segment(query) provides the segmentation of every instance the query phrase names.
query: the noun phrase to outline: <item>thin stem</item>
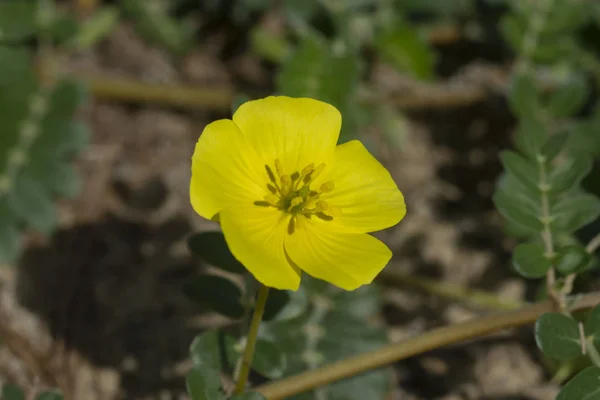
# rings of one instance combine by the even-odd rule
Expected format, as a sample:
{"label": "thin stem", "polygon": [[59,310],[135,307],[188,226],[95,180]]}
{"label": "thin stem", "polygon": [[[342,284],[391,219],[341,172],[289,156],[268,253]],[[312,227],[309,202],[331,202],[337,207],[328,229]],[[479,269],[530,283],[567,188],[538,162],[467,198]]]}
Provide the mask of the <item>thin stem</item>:
{"label": "thin stem", "polygon": [[404,286],[411,286],[430,294],[465,302],[477,306],[498,311],[505,311],[518,309],[525,305],[521,302],[500,298],[494,294],[485,291],[469,289],[458,285],[454,285],[407,274],[401,273],[397,271],[383,270],[378,277],[378,282],[385,285]]}
{"label": "thin stem", "polygon": [[[545,157],[540,155],[537,160],[540,174],[539,186],[541,191],[541,221],[543,225],[543,229],[541,235],[544,245],[547,257],[551,259],[553,258],[555,254],[552,233],[550,227],[551,218],[550,213],[549,200],[548,196],[549,186],[546,175]],[[546,287],[548,295],[555,303],[558,308],[562,310],[564,307],[564,293],[558,293],[556,289],[556,273],[553,265],[548,271],[546,275]]]}
{"label": "thin stem", "polygon": [[586,247],[586,251],[591,254],[595,252],[599,247],[600,249],[600,233],[598,233],[588,244]]}
{"label": "thin stem", "polygon": [[[378,368],[439,347],[479,337],[509,328],[517,327],[532,323],[545,313],[555,310],[555,304],[551,301],[545,301],[517,310],[485,316],[463,323],[438,328],[413,338],[397,343],[388,345],[374,351],[362,354],[330,364],[320,368],[257,387],[255,390],[270,400],[279,400],[323,386],[370,370]],[[574,296],[572,306],[568,308],[570,312],[591,308],[600,303],[600,291],[584,295]]]}
{"label": "thin stem", "polygon": [[259,328],[263,315],[268,295],[268,287],[261,284],[260,286],[255,308],[249,330],[246,344],[239,373],[239,377],[233,394],[242,394],[244,391],[247,383],[254,352]]}

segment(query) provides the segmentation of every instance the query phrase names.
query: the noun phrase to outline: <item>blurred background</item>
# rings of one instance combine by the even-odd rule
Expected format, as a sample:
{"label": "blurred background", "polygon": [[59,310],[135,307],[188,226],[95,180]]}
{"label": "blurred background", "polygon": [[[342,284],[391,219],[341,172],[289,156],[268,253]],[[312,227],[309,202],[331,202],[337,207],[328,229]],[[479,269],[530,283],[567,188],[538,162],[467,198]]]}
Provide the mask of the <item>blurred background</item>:
{"label": "blurred background", "polygon": [[[0,1],[0,169],[0,252],[5,260],[0,271],[0,381],[26,387],[58,386],[72,399],[186,399],[184,378],[191,365],[189,348],[194,336],[205,330],[230,323],[185,294],[183,286],[211,266],[189,253],[188,238],[194,232],[216,230],[219,226],[196,215],[189,204],[190,159],[195,143],[207,122],[228,117],[240,102],[276,93],[317,98],[335,104],[344,115],[341,142],[358,137],[389,170],[407,199],[408,215],[399,225],[377,235],[394,250],[394,259],[376,282],[368,301],[377,317],[369,320],[381,335],[374,344],[411,337],[437,326],[460,322],[486,312],[507,309],[538,297],[539,282],[520,279],[509,263],[514,243],[490,200],[502,169],[498,152],[513,147],[513,135],[526,119],[531,96],[539,96],[547,129],[570,132],[568,146],[600,157],[600,110],[597,105],[600,76],[600,3],[595,0],[67,0],[45,1],[5,0]],[[564,372],[544,361],[536,349],[531,327],[467,344],[448,347],[396,363],[387,372],[375,399],[487,399],[542,400],[555,398]],[[12,147],[18,146],[37,168],[33,178],[55,185],[42,190],[15,183],[13,212],[2,212],[3,199],[11,196],[7,178],[20,182]],[[35,120],[36,107],[30,93],[43,94],[42,107],[56,113],[56,120]],[[61,173],[53,173],[43,154],[59,154],[66,147]],[[526,71],[531,78],[529,90],[513,91],[515,77]],[[38,130],[50,132],[37,153],[27,140]],[[599,194],[599,161],[584,185]],[[21,125],[20,103],[37,130]],[[485,290],[491,297],[482,301],[468,289]],[[30,70],[40,81],[22,80],[21,72]],[[350,355],[363,348],[357,345],[338,355]],[[370,312],[356,315],[364,321]]]}

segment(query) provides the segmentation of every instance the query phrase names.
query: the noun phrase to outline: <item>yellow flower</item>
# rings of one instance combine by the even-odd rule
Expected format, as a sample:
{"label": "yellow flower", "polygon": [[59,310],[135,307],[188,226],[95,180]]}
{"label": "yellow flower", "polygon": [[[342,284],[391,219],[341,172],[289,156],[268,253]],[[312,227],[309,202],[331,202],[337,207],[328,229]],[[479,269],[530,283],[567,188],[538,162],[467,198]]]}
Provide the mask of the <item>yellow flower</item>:
{"label": "yellow flower", "polygon": [[240,106],[231,119],[222,119],[207,125],[197,143],[192,159],[192,176],[190,186],[190,201],[196,212],[206,219],[218,219],[231,252],[263,285],[279,289],[298,290],[301,271],[347,290],[353,290],[372,281],[391,259],[391,252],[382,242],[368,234],[395,225],[405,216],[406,209],[403,197],[387,170],[356,140],[336,146],[341,126],[341,115],[335,107],[315,99],[277,96],[248,102]]}

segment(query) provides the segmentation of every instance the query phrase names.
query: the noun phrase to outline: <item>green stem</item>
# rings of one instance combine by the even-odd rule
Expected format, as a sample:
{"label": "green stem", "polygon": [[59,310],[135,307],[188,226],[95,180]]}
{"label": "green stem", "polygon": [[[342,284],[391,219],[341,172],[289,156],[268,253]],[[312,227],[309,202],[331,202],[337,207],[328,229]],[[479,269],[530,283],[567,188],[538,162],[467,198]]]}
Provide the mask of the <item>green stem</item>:
{"label": "green stem", "polygon": [[[540,303],[526,306],[521,309],[484,316],[462,323],[441,327],[400,342],[391,344],[372,351],[360,354],[302,373],[263,385],[254,389],[269,400],[280,400],[378,368],[436,348],[473,339],[510,328],[518,327],[535,322],[542,314],[556,310],[553,300]],[[600,303],[600,291],[583,295],[574,296],[566,303],[571,305],[567,311],[571,312],[592,308]]]}
{"label": "green stem", "polygon": [[411,286],[430,294],[438,296],[466,302],[473,305],[489,309],[502,311],[518,309],[526,304],[518,301],[500,298],[494,294],[479,290],[465,288],[460,286],[428,279],[417,276],[413,276],[396,271],[388,270],[383,270],[377,278],[379,282],[385,285],[402,286]]}
{"label": "green stem", "polygon": [[255,308],[252,318],[248,334],[247,341],[242,359],[242,363],[239,372],[239,377],[233,394],[241,394],[243,393],[247,383],[256,343],[258,332],[263,315],[268,295],[268,287],[261,284],[260,286]]}

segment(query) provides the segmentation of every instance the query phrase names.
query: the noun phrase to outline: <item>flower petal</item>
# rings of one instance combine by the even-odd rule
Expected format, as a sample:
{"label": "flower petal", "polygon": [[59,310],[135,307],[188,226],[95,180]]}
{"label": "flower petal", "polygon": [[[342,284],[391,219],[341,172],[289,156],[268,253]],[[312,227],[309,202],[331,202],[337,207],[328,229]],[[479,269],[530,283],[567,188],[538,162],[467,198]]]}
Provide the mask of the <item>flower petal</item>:
{"label": "flower petal", "polygon": [[332,192],[324,194],[322,198],[329,205],[338,209],[341,215],[337,216],[329,223],[328,228],[342,232],[352,232],[361,233],[378,231],[397,224],[406,214],[406,207],[403,196],[387,169],[378,162],[358,140],[352,140],[336,147],[333,168],[327,170],[322,179],[333,181],[335,188]]}
{"label": "flower petal", "polygon": [[336,233],[325,227],[328,222],[304,219],[301,229],[297,229],[294,233],[286,237],[285,246],[286,251],[291,260],[303,271],[316,278],[324,280],[346,290],[353,290],[362,285],[370,283],[385,266],[391,258],[392,254],[385,244],[369,234]]}
{"label": "flower petal", "polygon": [[301,272],[288,261],[284,249],[284,238],[286,234],[289,216],[272,208],[262,208],[253,205],[231,209],[227,208],[220,212],[220,222],[227,243],[232,253],[254,276],[260,282],[266,286],[282,290],[298,290]]}
{"label": "flower petal", "polygon": [[206,126],[197,143],[192,158],[192,174],[190,184],[190,201],[195,211],[204,218],[211,219],[228,204],[246,203],[251,205],[253,201],[262,199],[266,192],[266,179],[264,172],[264,168],[256,155],[248,146],[243,135],[235,123],[230,120],[223,119],[214,122]]}
{"label": "flower petal", "polygon": [[293,98],[282,96],[271,96],[266,98],[247,102],[241,105],[234,114],[233,120],[239,127],[262,161],[262,165],[273,165],[275,159],[279,159],[285,172],[289,174],[300,170],[311,163],[317,165],[328,160],[333,154],[338,139],[341,126],[341,114],[334,106],[320,101],[308,98]]}

